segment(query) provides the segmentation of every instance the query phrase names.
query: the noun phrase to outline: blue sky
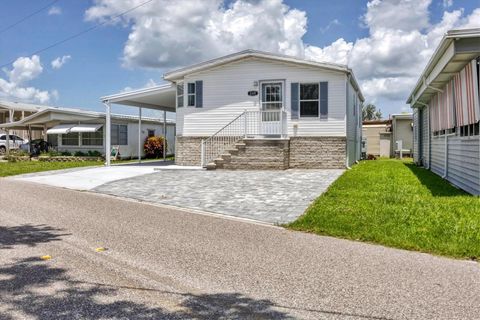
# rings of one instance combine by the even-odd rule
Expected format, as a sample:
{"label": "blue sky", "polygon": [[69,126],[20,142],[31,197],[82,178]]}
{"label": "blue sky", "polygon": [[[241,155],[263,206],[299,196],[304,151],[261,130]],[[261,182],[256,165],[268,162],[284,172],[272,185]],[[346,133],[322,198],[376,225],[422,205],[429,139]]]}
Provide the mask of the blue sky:
{"label": "blue sky", "polygon": [[[95,1],[59,0],[51,6],[20,24],[0,34],[0,65],[8,64],[0,73],[0,99],[41,101],[53,105],[78,107],[95,110],[103,110],[98,97],[130,88],[139,88],[161,82],[162,72],[170,68],[235,51],[246,47],[297,55],[312,59],[349,63],[357,75],[367,98],[383,110],[384,115],[407,110],[404,104],[409,90],[444,32],[452,27],[473,27],[480,16],[480,0],[428,1],[373,0],[369,7],[367,1],[346,0],[342,1],[287,0],[241,1],[185,1],[183,5],[187,11],[205,21],[212,21],[214,31],[228,31],[235,40],[203,34],[199,30],[198,22],[181,22],[186,18],[165,0],[155,0],[129,15],[127,19],[105,25],[82,36],[38,54],[40,69],[35,61],[23,60],[18,63],[18,80],[14,81],[8,76],[14,67],[10,62],[22,57],[31,58],[31,53],[94,25],[144,1],[140,0]],[[51,0],[4,0],[0,15],[0,30],[38,9],[52,2]],[[249,20],[254,34],[246,32],[230,21]],[[399,72],[391,65],[404,58],[411,70]],[[267,21],[286,22],[287,27],[279,33],[274,24],[263,23],[261,17]],[[51,61],[69,55],[60,68],[52,68]],[[177,55],[179,48],[192,48],[191,55],[184,53]],[[375,53],[364,57],[361,48]],[[391,40],[386,47],[381,37]],[[161,61],[156,58],[163,54],[167,57]],[[166,20],[172,30],[166,30]],[[153,18],[153,24],[144,17]],[[288,43],[287,48],[278,43]],[[117,108],[121,113],[127,109]],[[172,36],[176,32],[182,36]],[[136,40],[128,40],[130,35]]]}

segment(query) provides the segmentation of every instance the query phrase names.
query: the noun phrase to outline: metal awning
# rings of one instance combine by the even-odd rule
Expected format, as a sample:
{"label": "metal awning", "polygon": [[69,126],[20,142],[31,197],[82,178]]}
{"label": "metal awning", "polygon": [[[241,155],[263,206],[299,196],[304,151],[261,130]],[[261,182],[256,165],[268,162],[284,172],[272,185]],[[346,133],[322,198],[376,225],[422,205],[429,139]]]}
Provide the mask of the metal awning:
{"label": "metal awning", "polygon": [[117,104],[145,108],[173,112],[177,111],[175,107],[176,91],[174,84],[170,83],[161,85],[143,89],[129,91],[102,97],[101,98],[102,102],[107,103]]}
{"label": "metal awning", "polygon": [[78,132],[82,133],[95,132],[99,130],[103,125],[104,124],[77,124],[79,125],[74,125],[70,130],[70,132]]}
{"label": "metal awning", "polygon": [[62,125],[58,125],[51,128],[46,131],[47,134],[65,134],[69,133],[74,124],[60,124]]}
{"label": "metal awning", "polygon": [[[166,134],[166,112],[176,112],[176,86],[172,83],[170,83],[148,88],[119,93],[107,96],[101,97],[102,103],[106,106],[105,145],[105,154],[111,154],[111,104],[117,104],[137,107],[139,111],[138,138],[138,161],[141,162],[141,134],[142,108],[158,110],[162,110],[164,114],[163,117],[163,131],[165,136]],[[163,151],[164,162],[166,159],[166,135],[163,144],[164,152]],[[106,157],[106,165],[110,167],[110,157]]]}

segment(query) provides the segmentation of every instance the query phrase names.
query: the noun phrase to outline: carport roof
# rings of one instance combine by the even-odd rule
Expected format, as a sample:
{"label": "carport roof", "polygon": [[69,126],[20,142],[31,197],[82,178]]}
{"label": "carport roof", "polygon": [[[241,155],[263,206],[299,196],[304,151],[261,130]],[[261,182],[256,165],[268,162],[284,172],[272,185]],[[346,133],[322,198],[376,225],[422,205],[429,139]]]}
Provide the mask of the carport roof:
{"label": "carport roof", "polygon": [[145,108],[173,112],[175,112],[176,89],[172,83],[164,84],[147,88],[129,91],[101,97],[101,101],[105,103],[111,103]]}
{"label": "carport roof", "polygon": [[[24,130],[30,126],[34,129],[43,129],[43,126],[50,123],[67,122],[92,122],[104,121],[106,113],[76,109],[53,107],[49,107],[15,122],[0,124],[0,128]],[[112,114],[113,119],[129,121],[138,121],[138,116],[118,114]],[[149,122],[159,123],[159,124],[163,123],[163,119],[147,117],[142,117],[142,121]],[[166,118],[166,122],[168,125],[176,122]]]}

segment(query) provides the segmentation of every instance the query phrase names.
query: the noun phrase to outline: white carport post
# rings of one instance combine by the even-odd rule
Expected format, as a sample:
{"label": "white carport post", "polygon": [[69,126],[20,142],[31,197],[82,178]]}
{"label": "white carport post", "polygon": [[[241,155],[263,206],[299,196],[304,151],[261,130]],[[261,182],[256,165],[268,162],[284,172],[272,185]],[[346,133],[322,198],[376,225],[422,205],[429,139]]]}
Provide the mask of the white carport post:
{"label": "white carport post", "polygon": [[[10,152],[10,141],[9,137],[10,131],[9,127],[6,131],[6,155],[8,156]],[[12,109],[13,110],[9,110],[9,122],[12,123],[13,121],[14,114],[14,110]]]}
{"label": "white carport post", "polygon": [[163,119],[163,131],[164,135],[163,144],[163,157],[164,163],[166,160],[166,151],[167,153],[166,146],[166,141],[167,137],[166,130],[166,110],[164,110]]}
{"label": "white carport post", "polygon": [[108,100],[103,102],[106,108],[106,125],[105,132],[106,130],[105,143],[105,154],[106,160],[105,165],[110,167],[111,163],[111,112],[111,105],[109,101]]}
{"label": "white carport post", "polygon": [[139,109],[139,113],[138,130],[138,163],[141,163],[141,135],[142,129],[141,131],[142,123],[142,108],[140,105]]}

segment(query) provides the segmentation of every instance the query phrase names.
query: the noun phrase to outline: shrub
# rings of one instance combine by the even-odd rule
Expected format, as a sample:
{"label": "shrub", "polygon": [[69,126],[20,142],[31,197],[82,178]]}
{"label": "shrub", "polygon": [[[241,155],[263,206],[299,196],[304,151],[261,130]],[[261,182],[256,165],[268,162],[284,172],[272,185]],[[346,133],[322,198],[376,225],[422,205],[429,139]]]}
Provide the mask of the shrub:
{"label": "shrub", "polygon": [[145,140],[144,147],[144,151],[147,158],[159,158],[163,157],[163,144],[164,138],[160,136],[152,136],[154,137],[149,137]]}
{"label": "shrub", "polygon": [[53,157],[61,156],[62,154],[60,152],[53,150],[52,150],[45,152],[46,151],[42,151],[40,154],[40,156],[44,156]]}
{"label": "shrub", "polygon": [[68,151],[64,151],[60,153],[62,154],[60,155],[65,156],[72,156],[72,153]]}
{"label": "shrub", "polygon": [[88,156],[93,157],[100,157],[102,156],[101,152],[100,152],[96,150],[91,150],[89,151],[88,152]]}
{"label": "shrub", "polygon": [[76,151],[74,154],[74,156],[79,157],[83,157],[87,155],[83,152],[81,151],[80,151]]}

